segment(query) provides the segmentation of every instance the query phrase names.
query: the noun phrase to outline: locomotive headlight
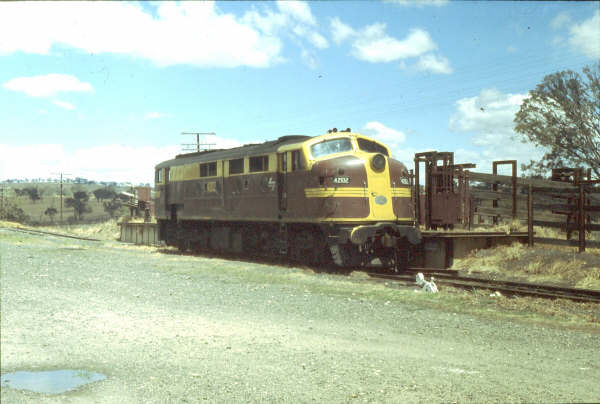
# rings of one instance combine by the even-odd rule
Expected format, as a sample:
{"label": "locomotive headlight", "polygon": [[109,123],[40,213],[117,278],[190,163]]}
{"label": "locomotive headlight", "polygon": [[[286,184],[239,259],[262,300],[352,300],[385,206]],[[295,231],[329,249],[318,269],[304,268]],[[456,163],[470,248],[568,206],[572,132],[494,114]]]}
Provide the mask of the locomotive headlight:
{"label": "locomotive headlight", "polygon": [[371,166],[374,171],[378,172],[382,172],[385,168],[386,164],[386,160],[384,155],[380,154],[377,154],[372,157],[371,162]]}

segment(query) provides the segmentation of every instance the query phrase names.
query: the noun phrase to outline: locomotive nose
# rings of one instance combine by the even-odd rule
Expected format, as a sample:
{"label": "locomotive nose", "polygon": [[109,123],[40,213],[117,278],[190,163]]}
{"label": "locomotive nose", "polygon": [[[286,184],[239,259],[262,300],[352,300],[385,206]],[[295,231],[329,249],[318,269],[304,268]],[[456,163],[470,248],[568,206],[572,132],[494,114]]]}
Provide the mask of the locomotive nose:
{"label": "locomotive nose", "polygon": [[374,155],[371,159],[371,166],[373,170],[377,172],[381,172],[385,169],[386,165],[386,159],[384,155],[379,153]]}

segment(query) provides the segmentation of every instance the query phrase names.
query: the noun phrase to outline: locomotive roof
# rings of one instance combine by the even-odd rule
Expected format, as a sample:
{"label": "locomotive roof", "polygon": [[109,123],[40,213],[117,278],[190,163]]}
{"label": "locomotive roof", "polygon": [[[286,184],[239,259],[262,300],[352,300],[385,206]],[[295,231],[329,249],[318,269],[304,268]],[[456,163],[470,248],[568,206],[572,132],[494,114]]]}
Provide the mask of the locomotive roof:
{"label": "locomotive roof", "polygon": [[276,140],[266,142],[258,144],[248,144],[243,146],[227,149],[221,149],[197,152],[182,154],[178,155],[173,159],[159,163],[155,168],[159,168],[170,167],[197,162],[221,160],[225,160],[239,158],[250,155],[257,155],[275,152],[281,146],[300,142],[311,138],[311,136],[300,135],[282,136]]}

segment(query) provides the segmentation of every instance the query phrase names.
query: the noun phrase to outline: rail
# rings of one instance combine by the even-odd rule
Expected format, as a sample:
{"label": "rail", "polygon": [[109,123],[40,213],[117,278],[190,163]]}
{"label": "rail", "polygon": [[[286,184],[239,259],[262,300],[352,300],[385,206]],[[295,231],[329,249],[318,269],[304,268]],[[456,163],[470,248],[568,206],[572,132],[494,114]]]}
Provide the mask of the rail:
{"label": "rail", "polygon": [[368,275],[374,278],[391,280],[399,282],[414,284],[416,274],[420,272],[434,276],[436,285],[448,286],[466,289],[486,289],[494,291],[498,291],[510,295],[517,295],[553,299],[559,298],[582,302],[596,303],[600,303],[600,291],[586,289],[562,287],[549,285],[520,282],[496,280],[491,280],[483,278],[461,276],[458,270],[443,270],[420,268],[413,268],[401,274],[388,274],[376,272],[368,272]]}
{"label": "rail", "polygon": [[68,238],[81,240],[99,242],[103,240],[91,238],[77,236],[45,231],[36,230],[19,228],[7,227],[0,227],[0,229],[9,230],[9,231],[25,233],[36,235],[49,235],[53,236],[58,237]]}

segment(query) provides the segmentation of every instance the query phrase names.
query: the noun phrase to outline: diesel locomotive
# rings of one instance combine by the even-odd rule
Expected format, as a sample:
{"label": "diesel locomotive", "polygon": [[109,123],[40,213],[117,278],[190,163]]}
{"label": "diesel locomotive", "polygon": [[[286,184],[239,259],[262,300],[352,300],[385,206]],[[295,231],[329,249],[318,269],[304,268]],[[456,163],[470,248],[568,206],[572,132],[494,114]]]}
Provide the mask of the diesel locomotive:
{"label": "diesel locomotive", "polygon": [[253,255],[284,255],[293,260],[313,264],[332,262],[340,266],[357,266],[369,264],[377,257],[384,266],[399,269],[406,265],[415,246],[420,243],[421,235],[416,225],[412,197],[412,177],[404,164],[392,158],[389,147],[376,140],[350,130],[338,131],[334,129],[320,136],[284,136],[275,140],[228,149],[204,151],[177,155],[174,159],[162,162],[155,167],[155,209],[161,240],[182,250],[206,250]]}

